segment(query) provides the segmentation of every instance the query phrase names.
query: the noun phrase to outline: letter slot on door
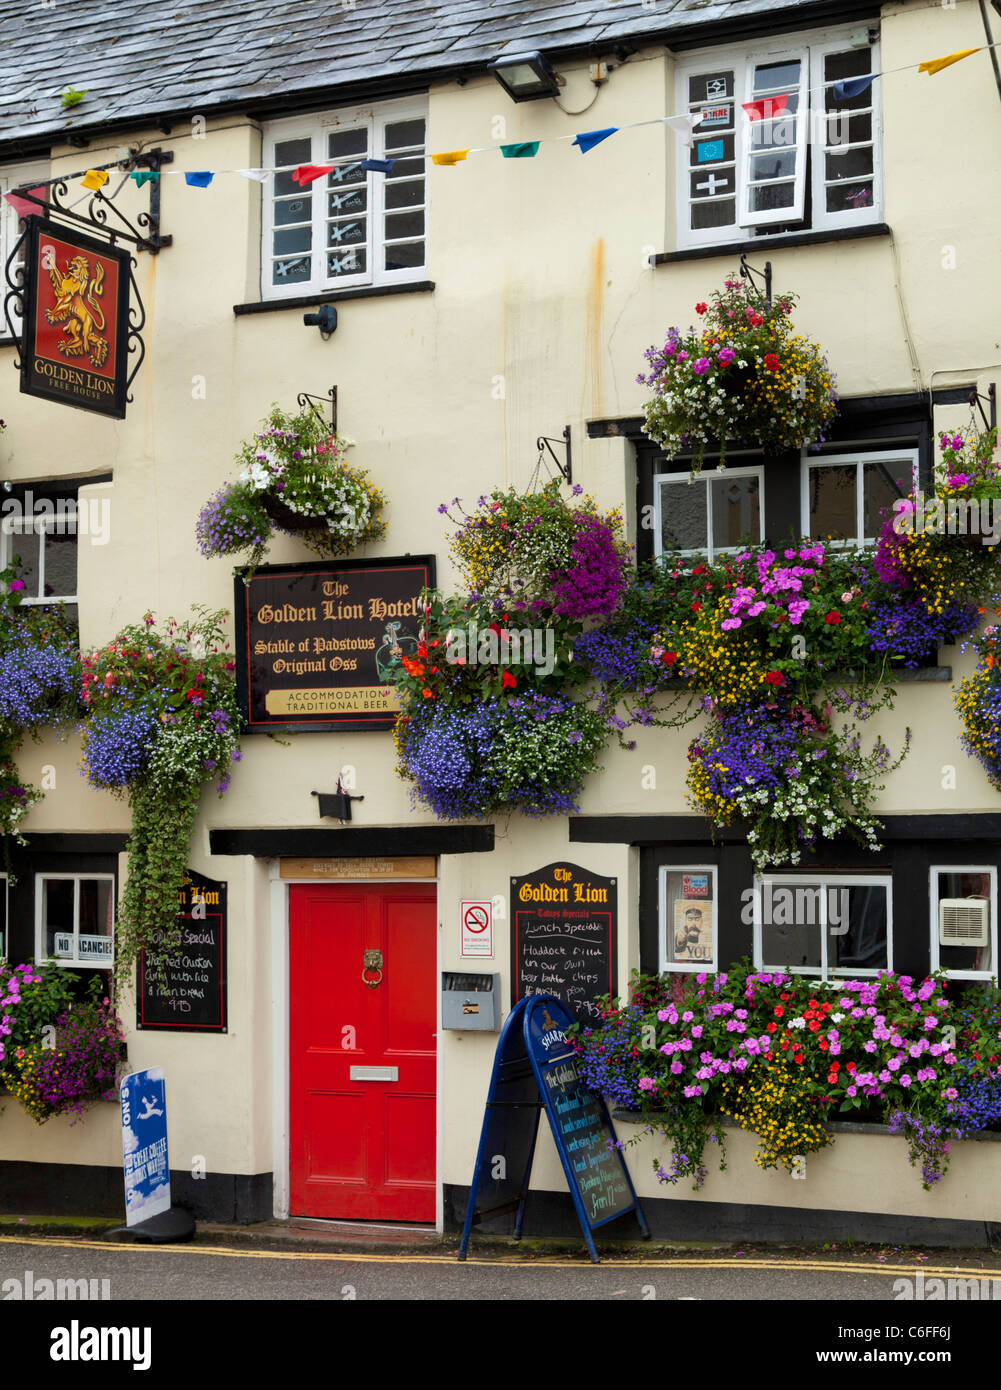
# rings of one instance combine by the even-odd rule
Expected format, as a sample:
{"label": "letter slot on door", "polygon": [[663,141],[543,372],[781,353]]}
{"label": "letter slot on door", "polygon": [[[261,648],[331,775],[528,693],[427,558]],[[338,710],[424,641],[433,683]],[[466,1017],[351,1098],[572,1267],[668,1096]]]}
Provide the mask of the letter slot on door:
{"label": "letter slot on door", "polygon": [[444,1029],[499,1032],[499,974],[442,972],[442,1025]]}

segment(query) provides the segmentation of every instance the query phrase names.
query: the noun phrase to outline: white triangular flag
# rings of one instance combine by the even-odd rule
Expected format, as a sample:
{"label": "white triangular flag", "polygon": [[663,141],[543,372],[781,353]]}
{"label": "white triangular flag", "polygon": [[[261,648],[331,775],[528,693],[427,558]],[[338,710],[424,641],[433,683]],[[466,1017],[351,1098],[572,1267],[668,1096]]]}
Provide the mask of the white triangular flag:
{"label": "white triangular flag", "polygon": [[692,146],[692,131],[695,125],[699,124],[702,118],[700,113],[688,113],[688,114],[661,118],[663,123],[675,131],[683,139],[683,143],[687,146]]}
{"label": "white triangular flag", "polygon": [[273,171],[266,169],[256,168],[254,168],[236,170],[241,176],[264,183]]}

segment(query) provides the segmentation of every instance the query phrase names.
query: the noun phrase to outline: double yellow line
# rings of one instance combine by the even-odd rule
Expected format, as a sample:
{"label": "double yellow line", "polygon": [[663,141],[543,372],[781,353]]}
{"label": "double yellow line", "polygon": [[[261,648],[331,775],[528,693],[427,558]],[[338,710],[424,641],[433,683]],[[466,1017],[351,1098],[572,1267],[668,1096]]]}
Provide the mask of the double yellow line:
{"label": "double yellow line", "polygon": [[[1001,1280],[1001,1270],[954,1265],[944,1266],[874,1263],[861,1261],[748,1257],[719,1257],[629,1258],[605,1257],[600,1267],[578,1257],[534,1259],[525,1255],[517,1255],[490,1257],[469,1255],[466,1265],[531,1269],[576,1267],[581,1268],[711,1270],[737,1269],[803,1271],[909,1277],[922,1273],[927,1277],[975,1277]],[[191,1244],[161,1245],[28,1236],[0,1236],[0,1245],[24,1245],[165,1255],[182,1254],[242,1259],[329,1262],[333,1263],[457,1265],[455,1254],[370,1253],[298,1251],[271,1251]]]}

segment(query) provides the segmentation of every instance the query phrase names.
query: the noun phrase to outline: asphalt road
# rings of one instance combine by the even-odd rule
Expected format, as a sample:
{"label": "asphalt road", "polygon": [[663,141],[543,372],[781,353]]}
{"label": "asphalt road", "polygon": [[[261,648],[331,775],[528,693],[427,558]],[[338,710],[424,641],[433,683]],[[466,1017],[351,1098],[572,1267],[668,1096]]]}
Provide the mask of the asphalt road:
{"label": "asphalt road", "polygon": [[977,1286],[964,1285],[963,1301],[1001,1300],[1001,1267],[988,1269],[947,1252],[912,1263],[881,1262],[875,1257],[841,1258],[791,1257],[787,1255],[717,1255],[608,1260],[595,1267],[581,1257],[474,1254],[462,1265],[449,1254],[380,1254],[293,1250],[272,1251],[213,1245],[152,1246],[72,1239],[0,1237],[0,1300],[18,1296],[12,1278],[26,1290],[28,1271],[36,1301],[41,1280],[98,1280],[97,1291],[113,1300],[168,1301],[439,1300],[486,1302],[516,1300],[547,1301],[800,1301],[838,1304],[859,1301],[910,1303],[911,1311],[918,1274],[930,1291],[933,1278],[976,1278]]}

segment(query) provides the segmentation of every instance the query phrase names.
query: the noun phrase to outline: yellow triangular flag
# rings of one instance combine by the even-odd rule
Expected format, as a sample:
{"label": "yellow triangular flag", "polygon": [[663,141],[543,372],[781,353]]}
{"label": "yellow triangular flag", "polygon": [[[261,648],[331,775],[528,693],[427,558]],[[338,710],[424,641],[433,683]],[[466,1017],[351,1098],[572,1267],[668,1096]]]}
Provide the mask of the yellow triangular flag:
{"label": "yellow triangular flag", "polygon": [[109,178],[109,173],[105,170],[87,170],[81,181],[81,186],[96,191],[100,190]]}
{"label": "yellow triangular flag", "polygon": [[454,165],[459,162],[466,160],[469,150],[467,149],[435,154],[431,155],[432,162],[437,165]]}
{"label": "yellow triangular flag", "polygon": [[922,62],[918,68],[919,73],[926,72],[932,75],[952,64],[976,52],[981,51],[980,48],[968,48],[938,59]]}

